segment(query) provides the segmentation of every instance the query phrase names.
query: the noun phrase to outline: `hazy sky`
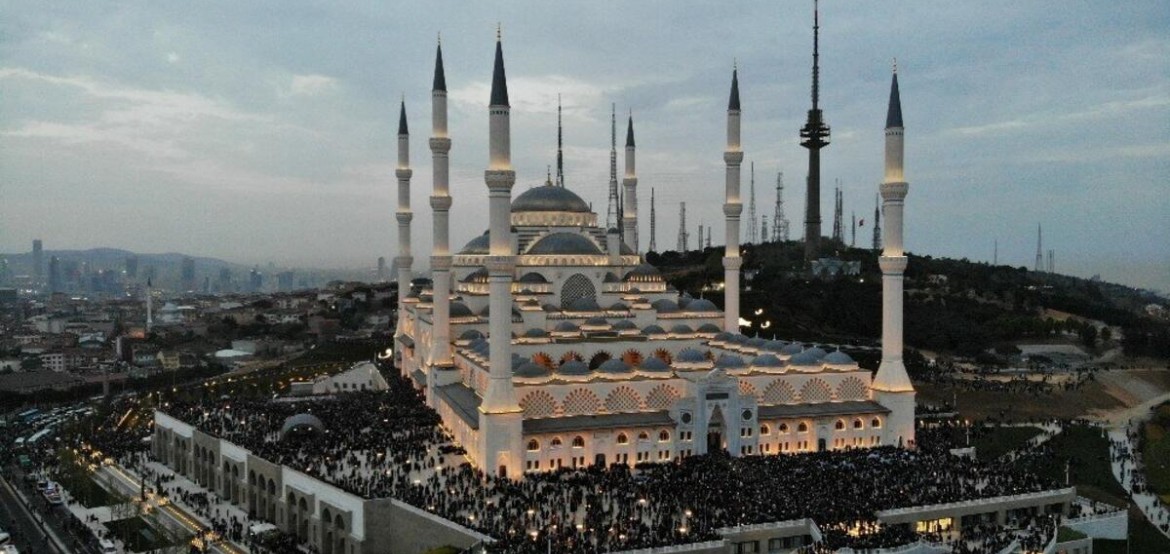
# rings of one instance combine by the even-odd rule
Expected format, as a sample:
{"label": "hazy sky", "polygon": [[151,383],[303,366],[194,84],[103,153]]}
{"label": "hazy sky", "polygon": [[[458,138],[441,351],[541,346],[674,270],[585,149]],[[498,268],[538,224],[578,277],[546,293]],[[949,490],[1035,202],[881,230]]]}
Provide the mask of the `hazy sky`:
{"label": "hazy sky", "polygon": [[[487,102],[496,23],[501,21],[512,108],[513,161],[519,178],[513,195],[542,182],[554,158],[556,94],[564,97],[567,183],[604,216],[608,170],[610,103],[636,119],[642,242],[648,244],[650,187],[657,189],[659,248],[675,247],[679,201],[687,201],[689,223],[709,223],[720,244],[725,111],[733,58],[740,67],[747,197],[749,161],[755,161],[758,212],[771,216],[777,171],[784,170],[786,211],[796,239],[801,235],[807,153],[797,139],[809,105],[812,2],[348,2],[56,2],[0,0],[0,252],[28,251],[33,238],[43,238],[47,249],[113,246],[144,252],[178,251],[241,262],[325,266],[372,266],[376,257],[395,255],[395,140],[398,100],[404,93],[411,127],[416,267],[425,264],[431,241],[429,100],[436,34],[441,31],[451,100],[453,242],[457,248],[486,229]],[[832,229],[832,189],[838,178],[844,191],[845,214],[867,219],[856,242],[868,245],[875,193],[882,174],[882,135],[892,58],[897,56],[906,129],[907,248],[922,254],[989,260],[998,238],[1000,263],[1032,266],[1038,222],[1062,272],[1170,290],[1170,14],[1163,0],[1120,2],[1017,1],[935,2],[854,2],[827,0],[821,3],[822,104],[833,141],[822,153],[824,234]]]}

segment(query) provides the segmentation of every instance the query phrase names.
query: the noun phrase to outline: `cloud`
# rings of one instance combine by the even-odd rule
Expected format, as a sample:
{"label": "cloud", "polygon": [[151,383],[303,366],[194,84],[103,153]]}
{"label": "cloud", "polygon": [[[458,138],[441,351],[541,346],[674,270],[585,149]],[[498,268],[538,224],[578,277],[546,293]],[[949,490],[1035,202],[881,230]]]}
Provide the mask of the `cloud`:
{"label": "cloud", "polygon": [[338,81],[334,78],[322,75],[312,74],[308,75],[293,75],[287,94],[288,96],[314,96],[335,90],[338,86]]}

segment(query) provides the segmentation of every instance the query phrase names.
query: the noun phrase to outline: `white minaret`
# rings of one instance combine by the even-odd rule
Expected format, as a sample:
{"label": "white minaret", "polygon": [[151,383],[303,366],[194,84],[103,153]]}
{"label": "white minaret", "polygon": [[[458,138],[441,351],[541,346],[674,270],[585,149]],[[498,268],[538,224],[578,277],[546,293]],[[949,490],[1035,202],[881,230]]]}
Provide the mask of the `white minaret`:
{"label": "white minaret", "polygon": [[153,325],[153,297],[152,282],[150,278],[148,280],[146,290],[146,329],[147,333],[151,332]]}
{"label": "white minaret", "polygon": [[[398,180],[398,198],[396,214],[398,225],[398,256],[394,259],[398,270],[398,299],[399,321],[403,321],[401,315],[405,312],[404,306],[407,295],[410,291],[410,284],[412,276],[411,229],[412,213],[410,207],[410,181],[412,174],[409,163],[409,136],[404,101],[401,102],[398,135],[398,161],[395,173]],[[396,336],[404,333],[400,324],[396,329]]]}
{"label": "white minaret", "polygon": [[449,244],[449,210],[453,201],[449,193],[449,151],[452,143],[448,136],[447,119],[447,95],[441,48],[440,43],[437,47],[432,95],[432,137],[429,142],[433,164],[433,192],[430,201],[433,212],[433,250],[430,262],[432,271],[433,297],[431,367],[449,367],[453,365],[451,346],[450,320],[451,256]]}
{"label": "white minaret", "polygon": [[740,104],[737,71],[737,67],[733,73],[727,116],[727,145],[724,155],[726,166],[724,215],[726,222],[726,248],[723,263],[725,270],[725,331],[739,334],[740,270],[742,263],[739,246],[740,226],[740,216],[743,208],[740,196],[740,183],[741,163],[744,156],[740,145]]}
{"label": "white minaret", "polygon": [[880,189],[886,223],[883,252],[879,259],[883,283],[882,355],[880,366],[872,384],[873,399],[891,411],[885,429],[885,442],[890,445],[913,446],[915,439],[914,413],[915,392],[903,362],[903,276],[907,263],[903,245],[903,205],[909,188],[903,173],[903,127],[898,85],[895,65],[891,89],[885,132],[885,173]]}
{"label": "white minaret", "polygon": [[512,382],[511,359],[511,316],[512,308],[511,285],[514,277],[515,257],[512,247],[510,214],[511,190],[516,179],[510,160],[510,111],[501,41],[498,33],[489,111],[490,155],[489,166],[485,173],[485,181],[489,189],[489,218],[490,246],[486,264],[489,274],[489,355],[490,377],[480,408],[479,449],[478,457],[485,472],[512,477],[522,476],[521,422],[522,414]]}
{"label": "white minaret", "polygon": [[625,170],[623,184],[625,195],[623,205],[623,224],[625,241],[632,251],[639,252],[636,190],[638,181],[635,168],[635,147],[632,112],[629,116],[625,149]]}

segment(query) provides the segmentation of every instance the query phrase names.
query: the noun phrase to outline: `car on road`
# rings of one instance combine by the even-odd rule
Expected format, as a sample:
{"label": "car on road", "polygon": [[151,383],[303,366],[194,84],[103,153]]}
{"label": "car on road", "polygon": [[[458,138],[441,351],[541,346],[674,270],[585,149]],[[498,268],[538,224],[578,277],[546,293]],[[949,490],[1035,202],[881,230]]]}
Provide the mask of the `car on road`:
{"label": "car on road", "polygon": [[101,554],[119,554],[119,550],[113,542],[107,539],[103,539],[99,541],[99,545]]}

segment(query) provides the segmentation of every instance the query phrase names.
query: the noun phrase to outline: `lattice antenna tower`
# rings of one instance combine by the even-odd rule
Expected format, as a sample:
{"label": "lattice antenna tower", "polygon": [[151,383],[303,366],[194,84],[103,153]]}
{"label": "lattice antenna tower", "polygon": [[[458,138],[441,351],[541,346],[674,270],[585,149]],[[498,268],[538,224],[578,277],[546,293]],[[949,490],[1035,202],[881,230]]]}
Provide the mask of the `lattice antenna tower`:
{"label": "lattice antenna tower", "polygon": [[606,221],[606,229],[614,228],[617,224],[619,197],[619,190],[617,178],[616,153],[616,103],[611,106],[611,144],[609,194]]}
{"label": "lattice antenna tower", "polygon": [[839,180],[837,180],[834,192],[834,215],[832,237],[835,242],[843,242],[842,215],[842,209],[841,192],[839,184]]}
{"label": "lattice antenna tower", "polygon": [[771,240],[771,237],[769,233],[768,222],[768,218],[767,214],[763,214],[761,224],[761,242],[766,242]]}
{"label": "lattice antenna tower", "polygon": [[754,180],[754,160],[750,165],[749,209],[748,220],[748,242],[754,244],[759,242],[757,223],[756,202]]}
{"label": "lattice antenna tower", "polygon": [[784,187],[783,180],[783,172],[778,172],[776,190],[776,200],[773,217],[773,241],[789,241],[789,223],[784,213],[783,196],[783,191]]}
{"label": "lattice antenna tower", "polygon": [[1034,270],[1038,272],[1043,270],[1042,237],[1042,227],[1038,223],[1037,232],[1037,243],[1035,259],[1035,265]]}

